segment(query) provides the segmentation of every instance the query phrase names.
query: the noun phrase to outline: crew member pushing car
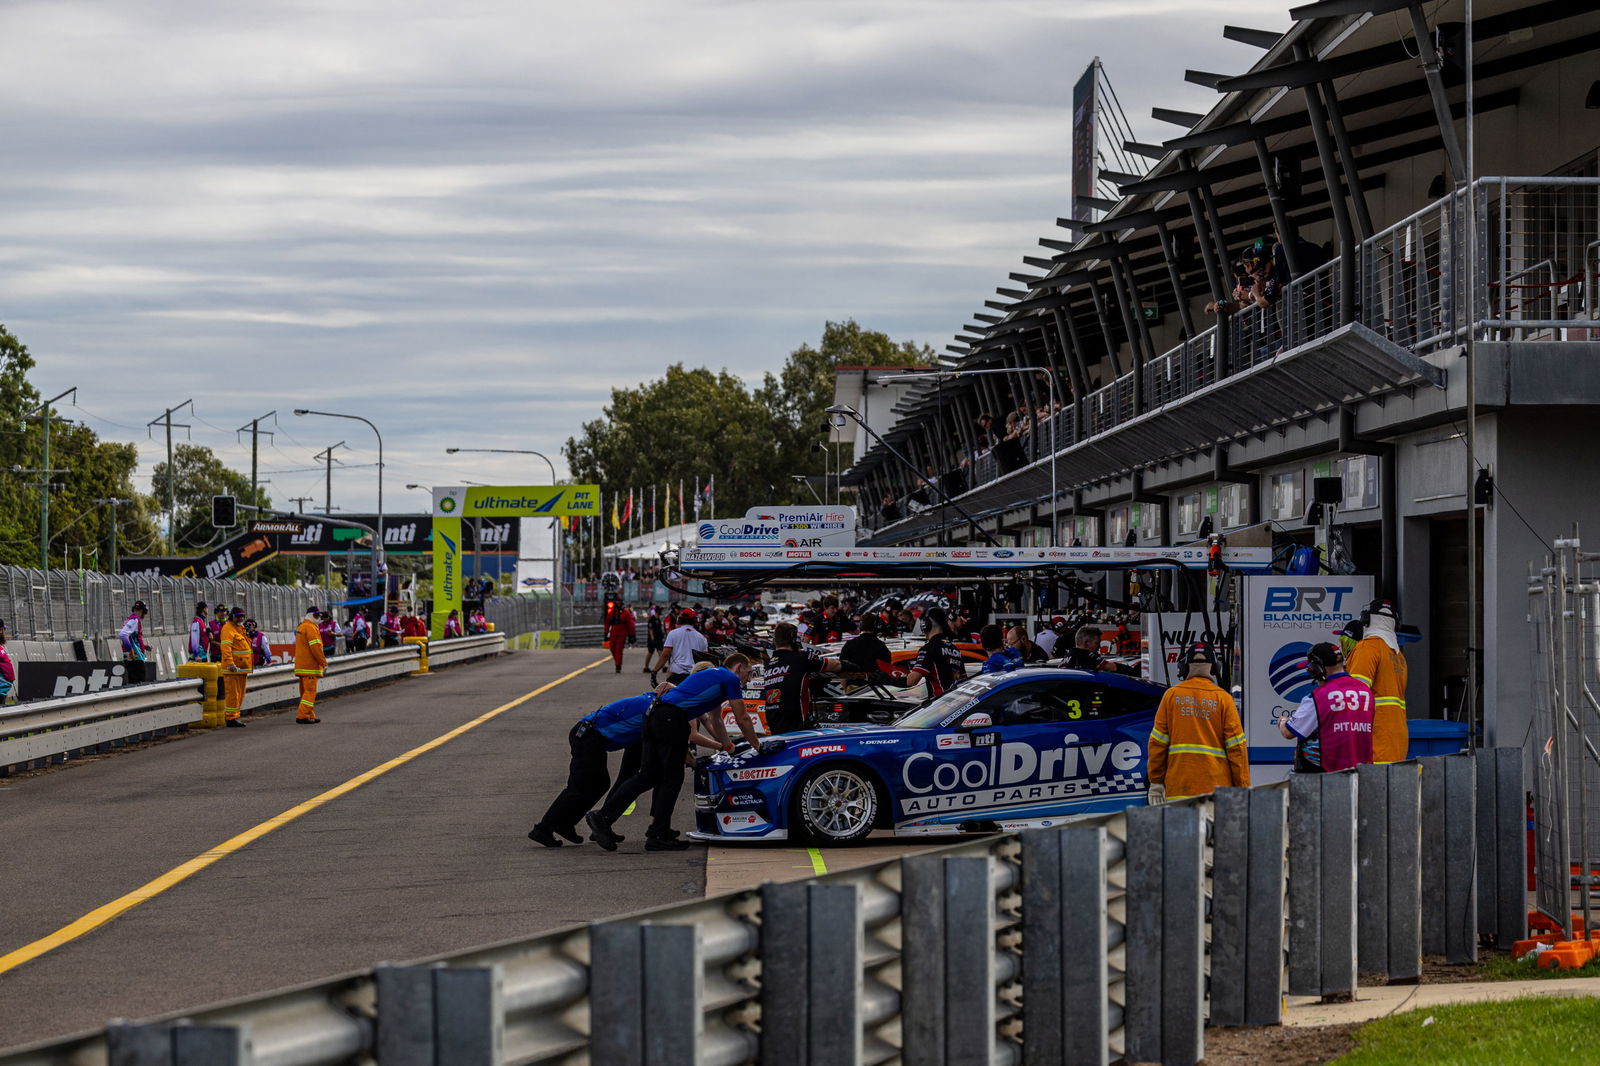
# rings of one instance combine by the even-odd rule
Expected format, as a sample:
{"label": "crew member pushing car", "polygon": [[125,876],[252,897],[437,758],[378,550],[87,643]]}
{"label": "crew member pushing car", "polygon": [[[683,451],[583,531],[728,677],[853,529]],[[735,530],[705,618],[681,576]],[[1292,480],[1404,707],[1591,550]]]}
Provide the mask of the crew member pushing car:
{"label": "crew member pushing car", "polygon": [[826,657],[815,651],[801,647],[796,626],[785,621],[773,626],[772,635],[774,650],[765,668],[762,685],[767,727],[770,734],[790,733],[805,728],[811,709],[810,677],[823,672],[838,672],[841,668],[840,660]]}
{"label": "crew member pushing car", "polygon": [[759,750],[759,741],[743,700],[743,687],[753,671],[750,659],[736,652],[725,659],[723,666],[691,674],[683,683],[655,700],[646,717],[640,772],[613,790],[602,807],[585,815],[593,839],[605,850],[614,851],[618,841],[610,826],[640,794],[652,790],[651,825],[646,834],[645,850],[682,850],[690,846],[671,829],[672,813],[681,790],[692,723],[701,718],[715,740],[726,740],[726,730],[720,718],[720,708],[727,701],[747,743]]}
{"label": "crew member pushing car", "polygon": [[[640,766],[642,741],[646,717],[656,698],[672,690],[672,685],[663,682],[651,692],[611,702],[580,719],[569,732],[570,763],[567,784],[527,835],[532,840],[546,847],[560,847],[562,837],[575,844],[582,843],[576,826],[587,810],[606,793],[611,784],[607,761],[609,752],[621,750],[622,754],[617,780],[619,788],[637,774]],[[623,838],[613,832],[613,837],[620,842]]]}
{"label": "crew member pushing car", "polygon": [[1230,694],[1217,686],[1210,676],[1215,665],[1214,652],[1200,644],[1185,653],[1186,678],[1163,693],[1148,744],[1148,802],[1155,805],[1170,799],[1209,794],[1220,786],[1248,786],[1250,782],[1246,741],[1237,708]]}

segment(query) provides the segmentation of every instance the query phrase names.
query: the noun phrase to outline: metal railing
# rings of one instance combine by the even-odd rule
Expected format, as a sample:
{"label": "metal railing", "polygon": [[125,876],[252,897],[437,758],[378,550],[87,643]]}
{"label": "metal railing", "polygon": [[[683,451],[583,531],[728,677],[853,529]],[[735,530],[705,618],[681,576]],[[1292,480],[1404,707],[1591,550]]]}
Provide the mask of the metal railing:
{"label": "metal railing", "polygon": [[[1496,341],[1600,340],[1600,177],[1484,177],[1363,240],[1354,257],[1355,322],[1418,355],[1463,342],[1470,327]],[[1269,307],[1249,306],[1144,364],[1141,409],[1134,402],[1134,370],[1077,399],[1084,438],[1115,429],[1139,415],[1331,333],[1347,324],[1339,309],[1344,262],[1337,257],[1289,282]],[[991,452],[972,458],[970,486],[987,485],[1002,473]],[[1059,414],[1062,449],[1080,443],[1070,428],[1081,424],[1071,404]],[[1469,260],[1477,257],[1476,290],[1469,301]]]}
{"label": "metal railing", "polygon": [[463,952],[413,966],[389,967],[0,1055],[0,1066],[130,1065],[152,1045],[174,1050],[190,1039],[211,1041],[213,1066],[449,1063],[460,1066],[587,1061],[599,1066],[642,1062],[832,1066],[901,1061],[939,1066],[1050,1061],[1196,1063],[1204,1054],[1204,1025],[1278,1025],[1288,995],[1349,996],[1359,971],[1414,982],[1425,951],[1457,964],[1475,961],[1481,935],[1504,946],[1525,935],[1521,749],[1499,749],[1322,775],[1298,775],[1284,783],[1080,819],[1062,827],[986,837],[799,882],[771,885]]}

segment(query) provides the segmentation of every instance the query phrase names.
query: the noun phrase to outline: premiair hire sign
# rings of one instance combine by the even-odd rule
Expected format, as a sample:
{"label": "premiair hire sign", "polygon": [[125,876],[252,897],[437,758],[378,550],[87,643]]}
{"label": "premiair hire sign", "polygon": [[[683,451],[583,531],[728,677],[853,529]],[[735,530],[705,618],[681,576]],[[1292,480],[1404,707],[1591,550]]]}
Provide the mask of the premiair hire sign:
{"label": "premiair hire sign", "polygon": [[813,507],[754,507],[741,519],[702,520],[696,528],[699,547],[759,547],[796,549],[854,547],[856,540],[856,513],[854,507],[817,505]]}

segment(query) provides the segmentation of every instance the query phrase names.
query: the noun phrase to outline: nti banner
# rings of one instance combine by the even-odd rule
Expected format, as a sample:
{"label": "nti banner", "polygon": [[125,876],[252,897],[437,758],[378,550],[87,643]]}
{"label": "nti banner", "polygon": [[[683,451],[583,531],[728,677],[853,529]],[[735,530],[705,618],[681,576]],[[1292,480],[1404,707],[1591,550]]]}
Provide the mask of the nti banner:
{"label": "nti banner", "polygon": [[433,558],[433,611],[430,621],[432,636],[442,639],[445,622],[450,612],[462,608],[462,554],[468,549],[463,538],[463,519],[518,519],[524,517],[596,516],[600,514],[600,491],[597,485],[568,485],[564,486],[471,486],[435,487],[433,494],[432,550]]}
{"label": "nti banner", "polygon": [[[364,530],[321,521],[315,514],[299,518],[299,532],[274,534],[279,548],[286,555],[341,554],[347,552],[370,553],[372,536]],[[384,551],[391,555],[417,555],[431,552],[434,524],[433,515],[389,514],[383,520]],[[520,520],[487,518],[464,525],[462,551],[517,555],[520,549]],[[339,515],[341,519],[378,529],[377,515]]]}
{"label": "nti banner", "polygon": [[813,507],[752,507],[742,519],[704,520],[697,525],[698,546],[707,547],[739,546],[743,547],[824,548],[854,547],[856,542],[856,512],[853,507],[820,505]]}
{"label": "nti banner", "polygon": [[1352,575],[1286,576],[1244,577],[1244,613],[1242,629],[1244,684],[1241,707],[1252,763],[1292,763],[1294,746],[1277,731],[1278,720],[1294,709],[1313,687],[1306,669],[1306,655],[1313,644],[1324,642],[1339,643],[1334,633],[1358,616],[1373,597],[1373,577]]}

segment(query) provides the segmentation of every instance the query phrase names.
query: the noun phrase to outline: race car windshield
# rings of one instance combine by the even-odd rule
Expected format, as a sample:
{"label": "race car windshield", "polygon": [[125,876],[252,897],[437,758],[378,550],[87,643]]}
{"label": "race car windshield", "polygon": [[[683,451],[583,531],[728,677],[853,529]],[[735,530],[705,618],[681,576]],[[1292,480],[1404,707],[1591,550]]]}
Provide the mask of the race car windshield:
{"label": "race car windshield", "polygon": [[1000,682],[1006,676],[1001,674],[989,674],[966,680],[932,702],[907,714],[894,723],[896,727],[911,728],[932,728],[941,725],[949,717],[973,706]]}

